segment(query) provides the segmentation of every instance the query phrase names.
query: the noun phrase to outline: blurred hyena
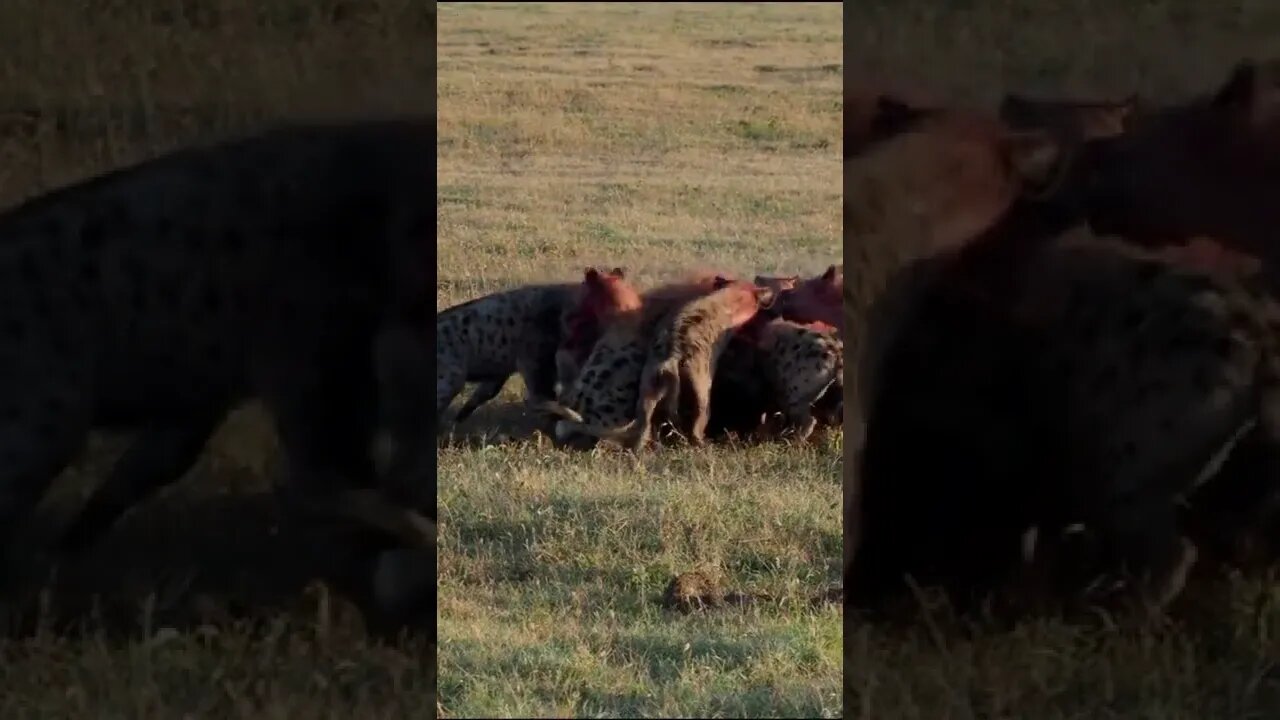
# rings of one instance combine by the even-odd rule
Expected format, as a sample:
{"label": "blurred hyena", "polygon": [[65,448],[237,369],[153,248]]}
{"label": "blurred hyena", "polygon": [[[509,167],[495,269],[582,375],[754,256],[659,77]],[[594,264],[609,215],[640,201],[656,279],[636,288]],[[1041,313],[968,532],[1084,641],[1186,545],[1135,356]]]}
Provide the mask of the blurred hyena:
{"label": "blurred hyena", "polygon": [[[434,511],[426,442],[433,420],[427,398],[430,338],[430,229],[434,123],[425,117],[284,125],[236,139],[176,151],[45,194],[0,214],[0,472],[0,526],[9,534],[29,513],[94,428],[113,426],[139,430],[136,439],[60,544],[65,551],[91,544],[124,510],[188,470],[230,408],[252,396],[270,409],[287,459],[290,507],[360,514],[424,548],[434,544]],[[387,421],[399,448],[381,495],[369,447],[378,421]],[[425,586],[425,580],[387,569],[387,543],[379,543],[367,582],[387,592],[387,576]],[[428,566],[423,548],[415,564],[425,578]]]}

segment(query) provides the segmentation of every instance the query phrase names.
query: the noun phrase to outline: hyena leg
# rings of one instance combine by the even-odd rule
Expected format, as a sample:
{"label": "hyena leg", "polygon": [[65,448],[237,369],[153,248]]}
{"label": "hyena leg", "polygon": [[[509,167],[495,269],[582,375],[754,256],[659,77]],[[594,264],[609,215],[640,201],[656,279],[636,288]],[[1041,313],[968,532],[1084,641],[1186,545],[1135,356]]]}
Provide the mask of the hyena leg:
{"label": "hyena leg", "polygon": [[445,413],[455,397],[459,394],[466,384],[466,372],[464,367],[450,356],[437,353],[436,358],[436,377],[437,381],[436,394],[436,418],[438,423],[442,420]]}
{"label": "hyena leg", "polygon": [[497,380],[486,380],[476,384],[475,388],[458,412],[455,417],[454,422],[458,424],[462,423],[477,409],[497,396],[505,384],[507,379]]}
{"label": "hyena leg", "polygon": [[1122,498],[1110,509],[1104,525],[1105,538],[1110,556],[1116,560],[1137,583],[1135,593],[1147,612],[1160,612],[1181,593],[1190,570],[1196,559],[1196,549],[1179,531],[1177,508],[1171,498]]}
{"label": "hyena leg", "polygon": [[[555,400],[557,396],[556,387],[562,371],[560,353],[546,355],[540,360],[523,360],[518,363],[517,370],[526,386],[525,401],[528,406],[535,406],[545,401]],[[541,429],[546,433],[554,436],[554,428],[557,418],[551,416],[546,417]]]}
{"label": "hyena leg", "polygon": [[787,413],[789,424],[793,427],[796,437],[801,440],[805,440],[811,436],[817,424],[817,420],[812,413],[811,404],[803,400],[797,400],[790,403]]}
{"label": "hyena leg", "polygon": [[658,405],[670,392],[670,385],[674,382],[678,382],[678,377],[669,367],[659,366],[650,371],[646,370],[640,388],[637,411],[637,418],[639,425],[633,445],[634,449],[642,449],[648,445],[651,435],[651,426],[653,417]]}
{"label": "hyena leg", "polygon": [[[384,560],[405,550],[407,546],[425,548],[434,542],[434,524],[409,508],[394,504],[374,486],[378,483],[370,447],[378,411],[378,386],[367,341],[363,353],[354,352],[355,341],[346,345],[330,344],[310,362],[276,362],[276,371],[261,379],[264,396],[273,411],[288,470],[280,491],[285,518],[303,529],[321,530],[327,525],[330,530],[318,539],[332,541],[318,548],[315,559],[322,561],[321,574],[363,602],[371,602],[377,616],[407,604],[418,606],[427,599],[412,594],[422,578],[400,578],[397,588],[376,587]],[[420,567],[416,573],[433,572],[434,568]]]}
{"label": "hyena leg", "polygon": [[517,371],[525,384],[527,401],[531,403],[554,399],[556,385],[561,370],[558,356],[532,360],[522,360],[518,362]]}
{"label": "hyena leg", "polygon": [[43,497],[52,481],[67,467],[83,445],[93,425],[88,390],[74,381],[77,377],[88,373],[62,373],[50,368],[21,367],[18,363],[0,358],[0,399],[0,474],[0,586],[16,582],[20,569],[32,567],[27,562],[33,557],[28,548],[18,547],[19,531]]}
{"label": "hyena leg", "polygon": [[706,444],[706,428],[710,418],[711,393],[713,378],[713,369],[708,362],[685,363],[682,367],[682,373],[684,381],[692,395],[694,415],[690,432],[690,439],[695,446],[702,446]]}
{"label": "hyena leg", "polygon": [[1204,481],[1188,496],[1183,520],[1188,532],[1200,548],[1212,555],[1216,560],[1248,573],[1265,570],[1276,561],[1275,539],[1266,526],[1275,519],[1280,497],[1280,437],[1269,438],[1265,424],[1247,432],[1229,454],[1217,472],[1207,472]]}
{"label": "hyena leg", "polygon": [[113,526],[122,515],[153,493],[175,482],[186,474],[196,462],[210,437],[224,416],[220,413],[203,421],[177,427],[154,427],[143,430],[114,465],[110,474],[93,493],[85,505],[59,538],[56,549],[62,554],[78,554],[98,539]]}
{"label": "hyena leg", "polygon": [[572,351],[564,349],[556,351],[555,362],[556,382],[561,393],[571,387],[580,369]]}
{"label": "hyena leg", "polygon": [[795,397],[789,398],[787,412],[789,422],[794,429],[797,437],[801,440],[809,438],[815,430],[818,421],[814,414],[814,405],[824,395],[834,382],[834,377],[825,383],[813,388],[808,391],[796,393]]}

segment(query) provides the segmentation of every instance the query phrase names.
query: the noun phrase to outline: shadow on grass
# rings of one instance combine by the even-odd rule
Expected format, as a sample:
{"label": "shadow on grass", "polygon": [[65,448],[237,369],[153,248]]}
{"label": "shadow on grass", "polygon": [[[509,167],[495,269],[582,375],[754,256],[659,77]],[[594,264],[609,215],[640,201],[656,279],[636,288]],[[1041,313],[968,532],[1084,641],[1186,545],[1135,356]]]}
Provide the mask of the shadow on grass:
{"label": "shadow on grass", "polygon": [[646,663],[649,677],[653,682],[666,684],[678,680],[681,674],[689,665],[714,664],[729,667],[740,667],[749,663],[759,655],[760,649],[757,642],[716,636],[691,637],[664,633],[660,635],[648,634],[621,638],[617,644],[617,651],[621,657],[641,660]]}
{"label": "shadow on grass", "polygon": [[[60,562],[55,580],[47,582],[46,568],[32,569],[6,599],[0,633],[22,638],[42,628],[73,635],[86,631],[116,636],[133,636],[163,627],[181,631],[238,624],[301,620],[305,624],[336,622],[363,630],[363,617],[352,596],[318,581],[340,567],[350,555],[351,542],[335,533],[315,534],[284,526],[273,495],[269,491],[194,498],[175,493],[136,508],[82,555]],[[38,525],[61,527],[66,518],[45,516]]]}
{"label": "shadow on grass", "polygon": [[[447,414],[437,438],[437,448],[481,448],[489,445],[540,439],[551,445],[551,422],[546,415],[530,411],[522,402],[494,402],[482,406],[461,424],[453,421],[460,403],[456,403]],[[748,435],[719,426],[724,420],[714,414],[708,429],[708,439],[712,444],[734,448],[743,448],[764,443],[797,442],[788,432],[771,426],[773,435],[760,436]],[[667,423],[656,432],[656,437],[668,445],[681,446],[685,444],[684,438]],[[843,432],[840,427],[819,424],[810,438],[803,442],[811,444],[826,442],[831,434]]]}
{"label": "shadow on grass", "polygon": [[549,429],[545,416],[530,411],[521,401],[509,402],[493,401],[482,406],[460,425],[453,420],[461,403],[456,403],[447,414],[437,441],[439,447],[481,447],[499,442],[508,442],[532,439],[542,430]]}
{"label": "shadow on grass", "polygon": [[[450,533],[456,533],[460,562],[478,562],[493,566],[485,575],[485,582],[524,584],[546,602],[569,603],[585,608],[609,608],[624,612],[656,610],[662,605],[663,589],[674,575],[706,562],[689,537],[663,530],[660,508],[640,497],[581,498],[560,496],[541,502],[536,513],[507,517],[472,518],[462,513],[450,513]],[[779,566],[756,567],[757,552],[743,547],[717,562],[733,576],[731,591],[754,592],[754,586],[774,584],[791,578],[791,571]],[[769,612],[789,612],[805,606],[825,604],[833,601],[825,578],[802,576],[800,595],[755,604]],[[572,546],[598,549],[602,554],[612,544],[626,549],[604,562],[596,553],[580,557],[548,556],[544,548],[564,546],[564,535],[574,535]],[[627,518],[624,537],[617,537],[618,518]],[[529,599],[519,598],[511,601],[518,607]]]}

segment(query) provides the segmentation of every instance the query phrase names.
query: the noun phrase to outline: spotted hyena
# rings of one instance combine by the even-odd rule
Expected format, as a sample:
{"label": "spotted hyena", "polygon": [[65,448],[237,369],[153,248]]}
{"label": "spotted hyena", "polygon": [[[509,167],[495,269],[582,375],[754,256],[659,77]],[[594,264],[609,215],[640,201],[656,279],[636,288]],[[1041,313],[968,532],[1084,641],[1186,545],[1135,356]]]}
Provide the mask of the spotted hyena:
{"label": "spotted hyena", "polygon": [[511,376],[518,373],[525,383],[528,403],[536,404],[554,397],[557,378],[557,349],[566,329],[578,319],[572,315],[579,288],[571,282],[520,287],[481,297],[447,309],[436,316],[436,417],[441,417],[467,382],[477,382],[477,387],[455,416],[455,422],[462,423],[479,407],[496,396]]}
{"label": "spotted hyena", "polygon": [[658,326],[641,381],[636,418],[635,448],[645,447],[650,437],[655,410],[665,399],[668,417],[679,417],[679,399],[682,389],[690,390],[694,415],[689,430],[690,440],[696,445],[704,445],[706,426],[710,417],[711,393],[716,365],[735,331],[755,317],[761,305],[768,305],[774,296],[771,290],[746,282],[717,278],[713,292],[686,305]]}
{"label": "spotted hyena", "polygon": [[823,424],[838,425],[843,384],[844,347],[836,328],[820,323],[803,324],[779,318],[766,323],[759,332],[759,347],[765,357],[762,364],[787,421],[801,439],[809,437],[820,420],[815,415],[816,404]]}
{"label": "spotted hyena", "polygon": [[558,402],[546,407],[560,418],[556,427],[556,437],[563,443],[575,438],[586,444],[601,438],[616,440],[630,436],[634,428],[634,411],[641,375],[656,328],[688,304],[714,291],[717,283],[729,280],[732,276],[705,272],[695,272],[679,280],[653,288],[641,294],[620,275],[601,276],[605,283],[598,295],[599,311],[605,319],[602,334],[573,384]]}
{"label": "spotted hyena", "polygon": [[[910,572],[920,584],[941,584],[956,593],[1003,581],[1017,564],[1022,533],[1031,526],[1050,531],[1041,537],[1061,537],[1057,531],[1079,523],[1098,535],[1103,552],[1094,568],[1129,575],[1135,595],[1149,607],[1160,608],[1178,594],[1198,553],[1182,522],[1178,504],[1210,476],[1225,450],[1248,434],[1275,452],[1280,445],[1280,311],[1257,276],[1204,272],[1121,244],[1093,239],[1050,245],[1019,271],[1020,281],[1012,295],[989,299],[961,279],[938,285],[910,332],[902,333],[886,370],[884,388],[869,418],[863,464],[863,536],[850,584],[865,599]],[[961,519],[954,511],[959,505],[970,508]],[[1260,470],[1270,475],[1275,459]]]}
{"label": "spotted hyena", "polygon": [[[380,387],[379,381],[405,377],[377,371],[397,347],[424,359],[431,342],[428,324],[432,165],[435,124],[426,118],[283,125],[235,139],[177,151],[42,195],[0,214],[0,382],[6,384],[0,414],[0,528],[11,534],[96,427],[131,428],[140,433],[70,532],[71,545],[88,543],[130,506],[191,468],[207,438],[233,405],[256,396],[270,409],[287,458],[289,498],[337,512],[350,508],[337,498],[348,489],[367,488],[367,503],[381,503],[370,445],[382,400],[395,396],[425,400],[425,378],[414,376],[407,387]],[[384,479],[395,500],[434,517],[431,483],[418,460],[398,464],[410,475]],[[432,421],[421,402],[405,402],[396,414],[398,455],[425,456],[423,433]],[[388,524],[424,520],[387,509]]]}

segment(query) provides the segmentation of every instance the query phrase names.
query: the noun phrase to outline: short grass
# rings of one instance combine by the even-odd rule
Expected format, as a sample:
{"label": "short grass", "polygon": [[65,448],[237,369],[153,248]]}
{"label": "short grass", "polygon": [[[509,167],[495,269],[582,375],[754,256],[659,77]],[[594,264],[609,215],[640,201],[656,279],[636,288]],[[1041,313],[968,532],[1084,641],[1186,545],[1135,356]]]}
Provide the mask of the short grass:
{"label": "short grass", "polygon": [[[307,587],[312,568],[299,561],[306,549],[276,533],[277,517],[265,491],[275,466],[275,440],[261,413],[251,407],[236,414],[220,432],[191,476],[123,520],[49,598],[44,620],[73,620],[83,632],[70,632],[60,623],[33,629],[17,621],[0,639],[0,718],[166,718],[199,717],[357,718],[426,717],[434,710],[433,647],[421,637],[388,644],[368,638],[350,606],[317,586]],[[400,0],[199,0],[90,0],[77,4],[8,0],[0,8],[0,202],[6,207],[41,191],[188,143],[238,132],[275,119],[388,112],[433,112],[435,3]],[[124,447],[123,438],[108,436],[96,439],[61,481],[31,531],[48,535]]]}
{"label": "short grass", "polygon": [[[440,5],[438,92],[438,308],[529,281],[579,280],[584,266],[623,266],[644,286],[697,267],[745,273],[818,272],[840,259],[841,6],[835,4],[491,4],[449,3]],[[840,713],[841,609],[805,604],[838,578],[840,434],[808,446],[718,447],[697,453],[673,447],[640,458],[616,452],[576,454],[554,450],[533,436],[520,408],[521,384],[514,378],[502,396],[442,441],[439,451],[439,691],[444,713],[455,716],[722,717],[831,717]],[[705,615],[677,616],[660,610],[657,600],[671,575],[702,566],[719,569],[734,588],[769,593],[778,601]]]}
{"label": "short grass", "polygon": [[[845,635],[846,711],[849,717],[880,720],[963,718],[1133,718],[1168,719],[1277,717],[1280,713],[1280,647],[1274,629],[1279,618],[1274,587],[1251,588],[1240,582],[1233,590],[1234,604],[1213,604],[1208,596],[1201,610],[1185,615],[1183,624],[1163,632],[1134,633],[1049,622],[1030,623],[1004,633],[980,629],[963,632],[938,618],[902,633],[851,623]],[[1135,90],[1156,101],[1173,101],[1215,88],[1238,59],[1280,54],[1280,5],[1242,0],[1207,3],[1173,0],[1132,3],[1054,0],[939,3],[917,0],[850,3],[845,15],[848,80],[862,85],[883,84],[937,100],[991,108],[1008,89],[1049,96],[1119,98]]]}

